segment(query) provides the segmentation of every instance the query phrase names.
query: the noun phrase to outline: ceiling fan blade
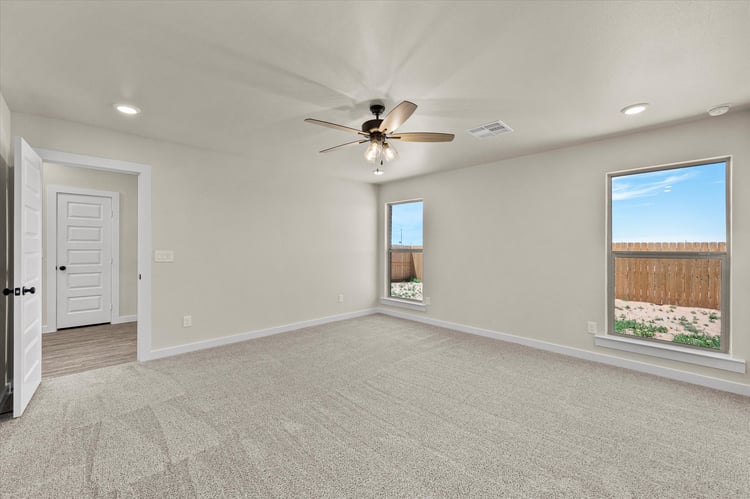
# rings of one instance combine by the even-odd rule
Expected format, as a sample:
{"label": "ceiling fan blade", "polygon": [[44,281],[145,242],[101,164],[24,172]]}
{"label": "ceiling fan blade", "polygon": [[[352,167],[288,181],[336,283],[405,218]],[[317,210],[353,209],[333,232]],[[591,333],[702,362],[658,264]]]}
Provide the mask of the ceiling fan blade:
{"label": "ceiling fan blade", "polygon": [[455,134],[426,132],[409,132],[407,133],[401,133],[388,137],[388,139],[399,140],[407,142],[449,142],[453,140],[455,136]]}
{"label": "ceiling fan blade", "polygon": [[369,141],[369,139],[362,139],[364,140],[351,141],[353,142],[346,143],[328,148],[320,151],[320,153],[325,153],[340,149],[350,145],[361,144]]}
{"label": "ceiling fan blade", "polygon": [[304,119],[305,122],[336,129],[343,131],[352,132],[364,136],[368,136],[368,134],[359,130],[349,127],[333,123],[315,119],[311,118]]}
{"label": "ceiling fan blade", "polygon": [[380,124],[379,131],[386,133],[391,133],[403,124],[414,112],[417,108],[417,105],[409,101],[403,101],[389,112]]}

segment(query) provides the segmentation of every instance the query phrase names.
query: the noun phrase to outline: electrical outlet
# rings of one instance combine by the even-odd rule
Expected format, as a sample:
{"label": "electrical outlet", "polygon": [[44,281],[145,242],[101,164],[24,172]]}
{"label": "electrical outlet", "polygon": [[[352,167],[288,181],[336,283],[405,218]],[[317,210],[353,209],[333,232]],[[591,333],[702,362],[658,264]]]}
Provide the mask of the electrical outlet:
{"label": "electrical outlet", "polygon": [[191,327],[192,325],[192,316],[190,315],[186,315],[184,316],[183,317],[183,327]]}
{"label": "electrical outlet", "polygon": [[344,301],[344,294],[339,294],[338,297],[338,301],[339,303],[343,303]]}
{"label": "electrical outlet", "polygon": [[597,323],[593,321],[588,321],[587,326],[587,333],[590,334],[596,334],[597,332]]}
{"label": "electrical outlet", "polygon": [[425,305],[429,305],[431,304],[431,300],[430,297],[425,297],[424,299],[424,303]]}

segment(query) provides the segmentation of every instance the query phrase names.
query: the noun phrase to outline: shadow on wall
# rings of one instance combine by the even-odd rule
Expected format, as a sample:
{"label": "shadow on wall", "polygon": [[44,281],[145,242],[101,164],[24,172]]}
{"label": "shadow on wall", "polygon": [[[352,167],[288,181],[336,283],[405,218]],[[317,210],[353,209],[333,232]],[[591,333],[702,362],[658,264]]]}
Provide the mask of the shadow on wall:
{"label": "shadow on wall", "polygon": [[[12,331],[11,326],[12,316],[11,297],[3,295],[0,298],[0,348],[0,413],[9,412],[12,408],[10,393],[10,388],[12,380]],[[0,190],[2,194],[2,203],[0,203],[0,267],[2,271],[0,281],[3,289],[11,288],[10,261],[10,220],[12,197],[11,171],[4,158],[0,154]]]}

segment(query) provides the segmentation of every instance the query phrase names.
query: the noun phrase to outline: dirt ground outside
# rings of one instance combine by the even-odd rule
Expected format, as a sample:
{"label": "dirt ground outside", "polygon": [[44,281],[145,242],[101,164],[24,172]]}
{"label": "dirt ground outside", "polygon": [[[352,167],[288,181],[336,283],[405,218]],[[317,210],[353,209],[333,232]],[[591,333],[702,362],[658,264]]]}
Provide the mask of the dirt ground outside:
{"label": "dirt ground outside", "polygon": [[658,305],[653,303],[615,299],[615,321],[633,320],[639,323],[657,327],[662,326],[666,328],[666,332],[660,331],[655,333],[654,338],[668,341],[672,341],[677,334],[701,334],[712,337],[721,336],[721,323],[720,310],[695,307],[684,307],[672,305]]}

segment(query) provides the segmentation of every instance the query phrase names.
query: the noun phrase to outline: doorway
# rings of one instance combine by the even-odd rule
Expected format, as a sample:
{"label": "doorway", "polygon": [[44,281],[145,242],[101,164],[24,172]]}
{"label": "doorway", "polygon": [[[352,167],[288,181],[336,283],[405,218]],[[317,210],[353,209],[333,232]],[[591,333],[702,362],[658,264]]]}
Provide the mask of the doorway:
{"label": "doorway", "polygon": [[13,359],[13,416],[18,417],[22,415],[38,387],[41,380],[42,309],[40,295],[35,292],[41,287],[42,259],[42,168],[43,162],[75,167],[83,169],[127,173],[137,177],[138,194],[137,205],[137,334],[137,361],[149,360],[151,355],[151,166],[147,165],[61,152],[33,147],[21,137],[16,137],[14,143],[14,222],[13,227],[14,249],[13,268],[14,272]]}
{"label": "doorway", "polygon": [[[147,165],[34,148],[44,162],[47,189],[46,196],[48,221],[45,233],[45,272],[47,278],[44,339],[50,338],[48,344],[54,344],[53,337],[61,333],[88,334],[93,346],[95,337],[108,330],[115,336],[129,336],[128,342],[132,347],[132,333],[135,332],[137,346],[134,360],[144,361],[150,358],[151,343],[151,167]],[[67,277],[71,267],[57,258],[60,254],[59,242],[64,233],[57,230],[57,219],[50,223],[50,206],[57,207],[56,219],[61,217],[58,195],[63,193],[77,196],[108,197],[115,215],[112,227],[111,258],[120,262],[112,268],[111,297],[109,315],[103,319],[90,319],[82,329],[62,329],[70,324],[59,320],[66,311],[60,304],[58,289],[63,287],[61,276]],[[98,304],[98,298],[86,298],[88,305],[82,300],[78,302],[82,309],[96,311]],[[77,282],[87,279],[93,279],[92,275],[85,275]],[[89,206],[86,210],[94,215],[96,210]],[[129,349],[117,346],[114,350],[125,351]],[[109,326],[89,325],[108,322]],[[87,236],[79,231],[79,239]],[[89,237],[93,237],[94,231],[89,231]],[[101,258],[107,259],[105,250]],[[60,270],[60,265],[64,265],[66,270]]]}
{"label": "doorway", "polygon": [[45,198],[43,287],[45,291],[42,344],[42,380],[64,375],[135,361],[137,340],[137,179],[134,175],[70,167],[44,162],[43,167]]}
{"label": "doorway", "polygon": [[45,161],[43,165],[44,205],[44,237],[43,244],[45,259],[43,274],[44,304],[42,346],[42,380],[50,378],[135,361],[137,356],[137,274],[138,178],[134,174],[99,170],[57,164]]}

